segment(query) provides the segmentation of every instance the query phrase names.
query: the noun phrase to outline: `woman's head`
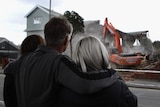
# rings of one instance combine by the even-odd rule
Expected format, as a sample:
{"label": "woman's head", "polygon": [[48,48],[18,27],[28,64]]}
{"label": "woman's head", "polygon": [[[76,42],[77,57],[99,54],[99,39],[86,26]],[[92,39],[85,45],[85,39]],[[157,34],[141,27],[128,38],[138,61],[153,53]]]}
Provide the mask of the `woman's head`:
{"label": "woman's head", "polygon": [[45,43],[44,39],[39,35],[33,34],[35,35],[30,35],[25,38],[22,42],[20,49],[20,54],[22,54],[32,52],[36,50],[37,46],[41,44],[44,45]]}
{"label": "woman's head", "polygon": [[97,38],[93,36],[89,36],[87,37],[86,37],[80,40],[77,44],[73,59],[77,64],[81,66],[81,67],[84,72],[88,71],[88,69],[95,70],[97,70],[106,69],[110,67],[109,65],[108,54],[107,50],[101,41]]}

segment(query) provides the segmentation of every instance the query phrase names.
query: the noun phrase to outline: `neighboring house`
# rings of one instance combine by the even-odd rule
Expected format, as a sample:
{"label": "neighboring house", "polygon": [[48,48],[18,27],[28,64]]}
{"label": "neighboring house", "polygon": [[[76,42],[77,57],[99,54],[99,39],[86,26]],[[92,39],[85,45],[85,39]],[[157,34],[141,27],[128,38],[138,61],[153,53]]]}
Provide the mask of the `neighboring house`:
{"label": "neighboring house", "polygon": [[33,34],[38,34],[42,36],[43,38],[44,36],[44,32],[43,34],[45,24],[49,21],[49,17],[52,16],[50,17],[60,16],[61,14],[54,11],[52,9],[51,13],[50,10],[42,6],[38,5],[36,5],[28,14],[27,13],[25,17],[27,18],[27,24],[26,28],[27,27],[25,31],[26,31],[27,35],[27,36]]}
{"label": "neighboring house", "polygon": [[11,59],[16,59],[18,56],[19,52],[19,48],[14,44],[12,44],[14,43],[10,41],[5,38],[0,37],[0,58],[1,60],[3,55],[4,56]]}

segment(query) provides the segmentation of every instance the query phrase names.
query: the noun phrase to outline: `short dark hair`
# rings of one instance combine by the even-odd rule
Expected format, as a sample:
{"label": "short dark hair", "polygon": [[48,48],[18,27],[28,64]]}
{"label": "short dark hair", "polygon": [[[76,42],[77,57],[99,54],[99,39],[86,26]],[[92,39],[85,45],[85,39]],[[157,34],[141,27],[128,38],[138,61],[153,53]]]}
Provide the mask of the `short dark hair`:
{"label": "short dark hair", "polygon": [[73,29],[71,23],[68,21],[66,17],[61,16],[59,17],[54,17],[49,20],[46,24],[44,30],[45,37],[46,43],[46,45],[60,45],[64,40],[66,36],[71,34]]}
{"label": "short dark hair", "polygon": [[20,47],[20,54],[22,54],[32,52],[36,50],[38,45],[42,44],[43,46],[45,43],[45,42],[43,38],[44,37],[39,36],[41,35],[32,34],[34,35],[30,35],[25,38],[22,42],[22,43]]}

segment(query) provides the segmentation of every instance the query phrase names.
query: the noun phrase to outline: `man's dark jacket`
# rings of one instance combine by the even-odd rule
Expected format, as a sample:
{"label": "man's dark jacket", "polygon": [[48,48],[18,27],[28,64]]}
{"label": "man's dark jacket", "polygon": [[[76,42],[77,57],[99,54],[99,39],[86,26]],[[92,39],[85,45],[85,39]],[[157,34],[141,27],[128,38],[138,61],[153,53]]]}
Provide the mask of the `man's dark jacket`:
{"label": "man's dark jacket", "polygon": [[[10,95],[5,93],[10,91],[8,84],[12,82],[12,81],[7,80],[5,81],[9,81],[5,84],[4,91],[4,100],[6,105],[10,102],[12,102],[11,99],[17,98],[18,106],[21,107],[52,107],[57,105],[58,95],[61,88],[60,87],[62,86],[79,94],[89,94],[93,93],[98,92],[103,89],[116,82],[119,77],[119,75],[112,75],[111,78],[104,78],[103,74],[104,75],[108,76],[108,72],[104,72],[106,71],[100,73],[96,72],[90,73],[83,73],[76,65],[73,61],[66,56],[60,54],[54,50],[46,46],[40,46],[35,52],[28,54],[24,55],[17,60],[7,66],[4,72],[6,74],[6,78],[9,74],[10,76],[14,82],[14,86],[12,88],[12,92],[14,93],[11,98]],[[131,93],[127,94],[127,95],[133,98],[132,104],[136,104],[136,97]],[[94,79],[95,77],[97,78],[97,75],[100,79]],[[131,91],[126,90],[129,92]],[[109,82],[106,81],[111,81]]]}

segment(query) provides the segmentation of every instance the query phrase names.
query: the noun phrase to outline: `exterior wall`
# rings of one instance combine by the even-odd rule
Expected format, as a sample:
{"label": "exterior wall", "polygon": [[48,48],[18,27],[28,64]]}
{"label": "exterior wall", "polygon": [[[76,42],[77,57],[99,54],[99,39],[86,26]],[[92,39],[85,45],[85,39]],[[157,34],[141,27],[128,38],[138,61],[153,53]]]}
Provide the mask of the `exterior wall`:
{"label": "exterior wall", "polygon": [[[49,14],[40,8],[36,7],[38,8],[36,8],[26,17],[27,19],[27,23],[25,33],[26,31],[27,36],[34,34],[37,34],[42,36],[43,38],[44,36],[44,28],[45,24],[49,21]],[[34,24],[34,20],[33,19],[37,17],[40,17],[41,19],[41,23],[38,24]],[[61,14],[57,13],[52,13],[51,17],[58,16],[62,15]]]}
{"label": "exterior wall", "polygon": [[44,33],[43,30],[38,30],[40,31],[33,31],[27,32],[27,36],[34,34],[37,34],[43,37],[44,37]]}
{"label": "exterior wall", "polygon": [[[27,19],[27,27],[26,31],[41,30],[45,29],[44,28],[44,26],[49,19],[49,15],[45,12],[38,8],[36,8],[33,12],[33,13],[28,16]],[[34,24],[33,19],[37,17],[40,17],[41,19],[41,23],[39,24]]]}

